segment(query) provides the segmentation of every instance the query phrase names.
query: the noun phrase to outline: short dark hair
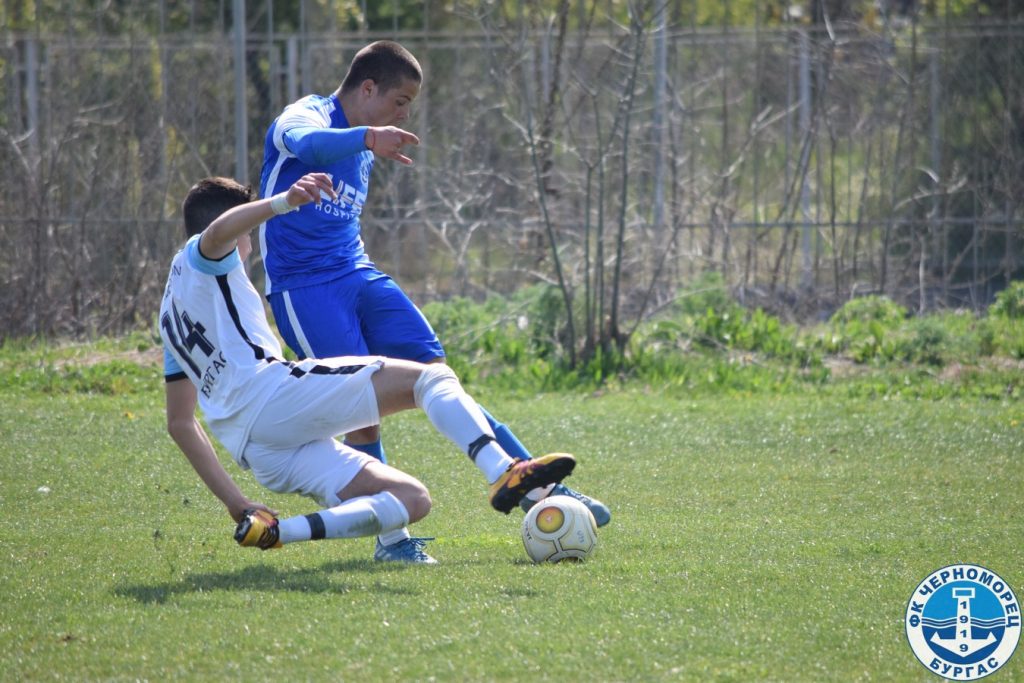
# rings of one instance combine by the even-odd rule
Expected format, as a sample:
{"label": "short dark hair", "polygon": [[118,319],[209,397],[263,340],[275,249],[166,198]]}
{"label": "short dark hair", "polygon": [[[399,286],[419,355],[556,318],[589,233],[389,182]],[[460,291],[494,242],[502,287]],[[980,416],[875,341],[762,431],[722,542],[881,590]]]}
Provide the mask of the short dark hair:
{"label": "short dark hair", "polygon": [[350,65],[349,70],[341,86],[341,93],[348,92],[359,87],[362,82],[368,79],[373,80],[382,90],[387,91],[400,86],[405,79],[412,80],[418,84],[422,83],[422,70],[416,58],[405,48],[396,42],[384,40],[369,44],[357,52]]}
{"label": "short dark hair", "polygon": [[191,187],[182,205],[182,210],[186,234],[190,237],[200,233],[208,227],[216,218],[229,209],[253,201],[253,192],[250,186],[244,186],[233,179],[224,177],[209,177],[201,180]]}

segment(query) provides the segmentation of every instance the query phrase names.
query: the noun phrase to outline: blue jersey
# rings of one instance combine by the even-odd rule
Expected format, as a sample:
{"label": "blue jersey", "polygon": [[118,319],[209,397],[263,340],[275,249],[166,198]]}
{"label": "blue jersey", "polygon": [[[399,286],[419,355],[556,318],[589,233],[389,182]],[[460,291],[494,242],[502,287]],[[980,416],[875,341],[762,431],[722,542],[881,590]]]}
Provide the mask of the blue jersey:
{"label": "blue jersey", "polygon": [[[320,205],[313,203],[302,206],[300,210],[277,216],[260,226],[259,237],[266,277],[266,294],[329,281],[357,269],[374,267],[364,250],[359,219],[367,196],[374,155],[362,144],[366,128],[351,128],[336,96],[309,95],[288,106],[270,126],[266,136],[259,195],[266,198],[285,191],[301,177],[309,172],[323,172],[331,176],[338,199],[333,201],[325,195]],[[343,153],[336,148],[329,155],[296,143],[288,134],[315,129],[352,132]]]}

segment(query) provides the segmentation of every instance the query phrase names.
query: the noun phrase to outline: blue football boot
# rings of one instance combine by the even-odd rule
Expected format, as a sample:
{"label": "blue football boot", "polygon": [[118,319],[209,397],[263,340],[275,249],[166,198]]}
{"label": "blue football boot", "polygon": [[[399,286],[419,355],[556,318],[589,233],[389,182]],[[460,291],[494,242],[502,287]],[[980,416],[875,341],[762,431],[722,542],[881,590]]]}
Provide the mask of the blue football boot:
{"label": "blue football boot", "polygon": [[438,564],[437,560],[424,551],[424,547],[427,541],[435,540],[431,537],[427,538],[410,537],[387,546],[382,545],[378,539],[376,543],[376,548],[374,554],[374,560],[384,562],[401,562],[413,564]]}

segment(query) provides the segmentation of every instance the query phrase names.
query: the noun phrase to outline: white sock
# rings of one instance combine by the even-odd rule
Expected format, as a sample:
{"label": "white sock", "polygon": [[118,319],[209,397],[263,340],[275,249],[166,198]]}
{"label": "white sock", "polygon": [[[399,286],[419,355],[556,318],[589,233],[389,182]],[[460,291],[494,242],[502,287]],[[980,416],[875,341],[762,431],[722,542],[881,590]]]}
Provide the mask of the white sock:
{"label": "white sock", "polygon": [[411,536],[407,528],[403,526],[403,527],[384,533],[378,535],[378,540],[382,546],[389,546],[407,539],[411,537]]}
{"label": "white sock", "polygon": [[514,461],[498,445],[495,440],[486,444],[479,450],[475,459],[474,463],[484,475],[488,484],[493,484],[508,468]]}
{"label": "white sock", "polygon": [[306,517],[302,515],[279,520],[279,539],[282,544],[286,544],[299,541],[308,541],[311,537],[311,530],[310,525]]}
{"label": "white sock", "polygon": [[347,500],[337,506],[308,515],[298,516],[279,521],[280,540],[284,545],[291,542],[329,538],[347,538],[376,535],[405,527],[409,521],[408,510],[392,493],[382,492],[371,496],[363,496]]}
{"label": "white sock", "polygon": [[[476,402],[467,395],[452,370],[444,364],[430,364],[414,385],[415,403],[421,408],[438,431],[465,452],[482,436],[494,437],[493,432]],[[495,441],[490,441],[479,450],[473,462],[484,475],[490,485],[514,462]]]}

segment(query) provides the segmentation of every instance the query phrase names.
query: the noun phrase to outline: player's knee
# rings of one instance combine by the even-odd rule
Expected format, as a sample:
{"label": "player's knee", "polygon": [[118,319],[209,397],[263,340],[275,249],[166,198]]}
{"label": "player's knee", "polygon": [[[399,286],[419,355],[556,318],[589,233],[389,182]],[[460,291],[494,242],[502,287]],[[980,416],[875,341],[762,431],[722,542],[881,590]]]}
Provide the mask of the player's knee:
{"label": "player's knee", "polygon": [[409,522],[413,523],[422,519],[428,515],[432,507],[432,500],[428,489],[421,483],[417,481],[415,485],[411,484],[403,492],[402,501],[406,508],[409,515]]}
{"label": "player's knee", "polygon": [[426,365],[414,385],[413,389],[414,399],[417,407],[423,408],[427,396],[446,384],[458,385],[459,381],[454,371],[446,364],[435,363]]}

